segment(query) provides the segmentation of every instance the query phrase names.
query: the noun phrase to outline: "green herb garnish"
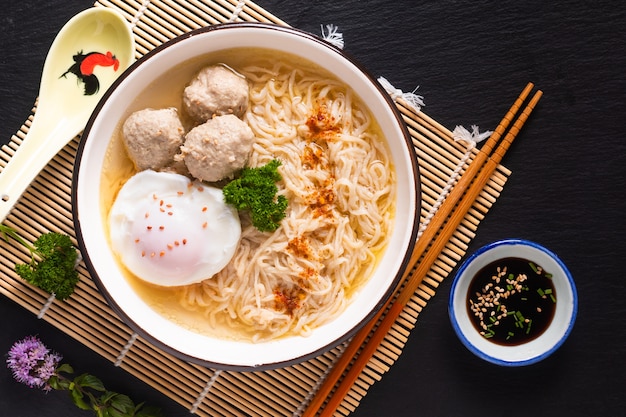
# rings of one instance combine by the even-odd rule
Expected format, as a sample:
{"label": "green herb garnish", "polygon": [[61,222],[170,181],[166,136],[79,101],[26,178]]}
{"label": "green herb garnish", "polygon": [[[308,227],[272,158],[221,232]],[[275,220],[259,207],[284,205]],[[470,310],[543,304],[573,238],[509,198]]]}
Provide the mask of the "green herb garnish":
{"label": "green herb garnish", "polygon": [[249,211],[252,223],[257,229],[263,232],[273,232],[279,227],[279,223],[284,217],[288,202],[285,196],[277,195],[278,189],[276,182],[281,181],[282,177],[277,169],[282,163],[276,159],[263,166],[255,168],[244,168],[240,177],[227,184],[223,189],[223,193],[226,203],[232,205],[241,211]]}
{"label": "green herb garnish", "polygon": [[55,232],[50,232],[40,235],[32,245],[23,239],[15,230],[8,226],[0,224],[0,232],[7,243],[11,237],[30,251],[31,261],[27,264],[15,264],[15,270],[18,275],[29,283],[40,288],[46,292],[54,294],[57,299],[64,300],[70,296],[79,280],[79,275],[75,268],[78,254],[69,236]]}

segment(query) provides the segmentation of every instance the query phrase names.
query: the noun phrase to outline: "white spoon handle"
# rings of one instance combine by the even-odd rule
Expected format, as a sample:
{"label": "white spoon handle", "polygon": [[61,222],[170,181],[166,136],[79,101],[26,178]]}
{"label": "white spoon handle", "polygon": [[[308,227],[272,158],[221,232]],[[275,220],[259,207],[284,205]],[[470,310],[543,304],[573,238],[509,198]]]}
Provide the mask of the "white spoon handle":
{"label": "white spoon handle", "polygon": [[52,126],[52,131],[45,128],[51,124],[37,123],[37,117],[35,117],[31,126],[22,143],[4,168],[0,173],[0,222],[4,220],[27,188],[45,166],[71,139],[79,133],[82,128],[73,119],[62,120]]}

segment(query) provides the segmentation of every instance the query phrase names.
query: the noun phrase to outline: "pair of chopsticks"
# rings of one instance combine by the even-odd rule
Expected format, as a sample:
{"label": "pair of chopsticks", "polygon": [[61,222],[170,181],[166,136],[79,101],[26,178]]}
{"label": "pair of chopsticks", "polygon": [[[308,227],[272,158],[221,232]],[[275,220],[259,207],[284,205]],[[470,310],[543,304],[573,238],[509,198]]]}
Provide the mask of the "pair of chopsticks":
{"label": "pair of chopsticks", "polygon": [[[393,295],[379,311],[352,339],[322,384],[305,411],[302,417],[313,417],[322,408],[320,416],[331,416],[341,403],[405,307],[459,225],[487,183],[542,95],[540,90],[536,92],[521,113],[498,147],[494,149],[529,95],[534,86],[531,82],[524,89],[448,195],[416,243],[404,273]],[[368,341],[364,343],[384,313],[385,316]],[[331,392],[344,373],[348,369],[340,383],[330,397]],[[411,272],[419,260],[420,262],[413,274]],[[349,366],[354,359],[354,365]]]}

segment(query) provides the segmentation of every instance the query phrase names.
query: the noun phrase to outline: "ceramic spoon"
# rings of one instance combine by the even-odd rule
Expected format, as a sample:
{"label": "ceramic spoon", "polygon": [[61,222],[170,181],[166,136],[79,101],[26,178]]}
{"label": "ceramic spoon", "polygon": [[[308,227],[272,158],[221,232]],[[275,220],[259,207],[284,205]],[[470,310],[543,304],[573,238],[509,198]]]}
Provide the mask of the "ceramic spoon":
{"label": "ceramic spoon", "polygon": [[123,16],[114,10],[102,7],[93,7],[78,14],[66,23],[54,40],[45,61],[40,86],[37,109],[30,128],[21,145],[0,174],[0,221],[3,221],[28,186],[51,159],[69,142],[82,131],[98,101],[112,83],[133,61],[135,47],[131,28]]}

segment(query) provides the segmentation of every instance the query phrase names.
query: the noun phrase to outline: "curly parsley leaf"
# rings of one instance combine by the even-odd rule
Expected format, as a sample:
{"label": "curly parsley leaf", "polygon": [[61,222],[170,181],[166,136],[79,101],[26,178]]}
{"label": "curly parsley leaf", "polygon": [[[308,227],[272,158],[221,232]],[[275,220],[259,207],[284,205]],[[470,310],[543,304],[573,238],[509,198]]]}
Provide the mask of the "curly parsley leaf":
{"label": "curly parsley leaf", "polygon": [[271,232],[277,229],[281,220],[285,217],[288,201],[284,195],[277,195],[278,189],[275,183],[283,179],[277,169],[281,164],[280,160],[275,159],[263,166],[254,168],[244,168],[240,177],[227,184],[223,189],[223,193],[226,203],[232,205],[241,211],[249,211],[252,223],[257,229],[263,232]]}
{"label": "curly parsley leaf", "polygon": [[31,245],[19,236],[17,232],[8,226],[0,225],[0,231],[6,241],[11,237],[28,249],[31,255],[31,261],[26,264],[15,264],[15,271],[19,276],[31,284],[40,288],[49,293],[54,293],[57,299],[64,300],[70,296],[79,280],[79,275],[75,268],[78,254],[69,236],[60,233],[50,232],[43,234]]}

